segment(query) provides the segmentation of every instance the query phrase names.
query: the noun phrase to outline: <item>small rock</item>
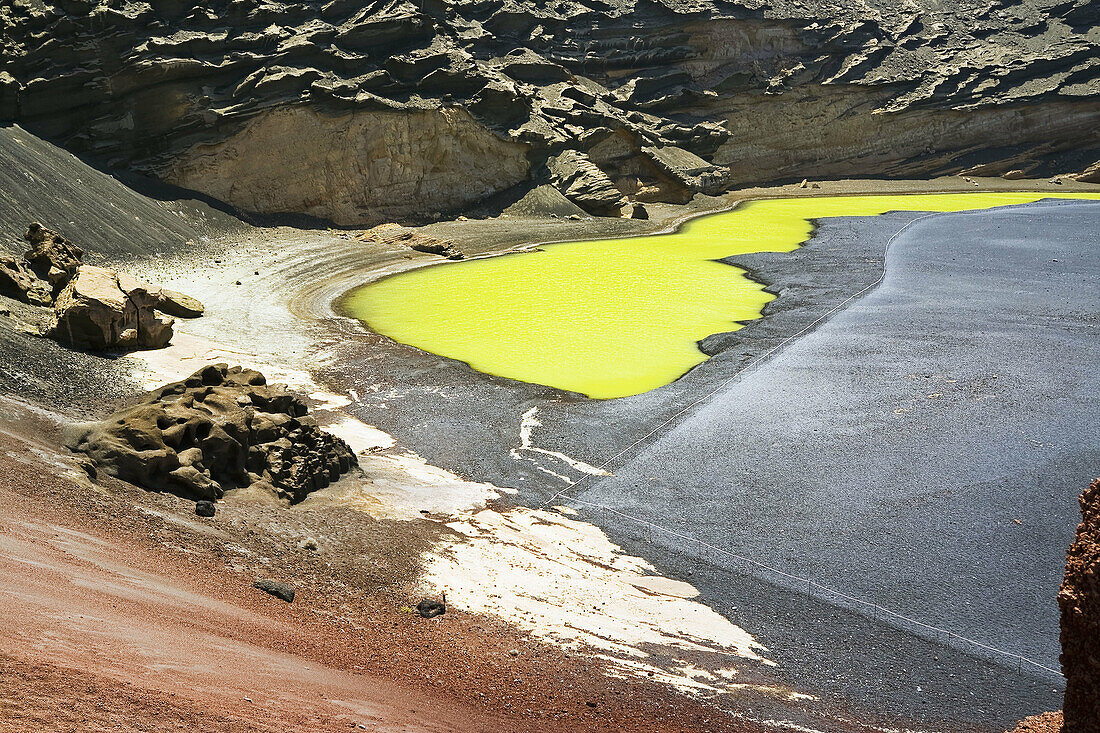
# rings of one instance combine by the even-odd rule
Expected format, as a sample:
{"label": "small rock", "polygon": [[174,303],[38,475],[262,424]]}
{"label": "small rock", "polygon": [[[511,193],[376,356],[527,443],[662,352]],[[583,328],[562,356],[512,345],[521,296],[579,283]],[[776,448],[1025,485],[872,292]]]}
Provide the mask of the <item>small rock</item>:
{"label": "small rock", "polygon": [[632,206],[631,217],[632,219],[643,220],[648,220],[649,216],[648,211],[644,205],[640,203],[634,203]]}
{"label": "small rock", "polygon": [[259,579],[254,583],[254,587],[289,603],[293,602],[295,595],[295,588],[291,585],[283,582],[267,579]]}
{"label": "small rock", "polygon": [[206,500],[201,500],[195,503],[195,515],[202,517],[211,517],[215,516],[216,510],[215,505],[212,501]]}
{"label": "small rock", "polygon": [[800,186],[798,187],[803,189],[808,188],[808,181],[807,179],[803,179],[799,185]]}
{"label": "small rock", "polygon": [[317,550],[319,545],[316,539],[312,537],[307,537],[302,539],[297,543],[297,547],[301,549],[313,551]]}
{"label": "small rock", "polygon": [[446,605],[442,602],[428,599],[424,599],[419,602],[416,608],[417,612],[424,618],[433,618],[442,615],[446,612]]}
{"label": "small rock", "polygon": [[513,657],[518,657],[520,653],[518,649],[513,649],[509,651],[509,655]]}

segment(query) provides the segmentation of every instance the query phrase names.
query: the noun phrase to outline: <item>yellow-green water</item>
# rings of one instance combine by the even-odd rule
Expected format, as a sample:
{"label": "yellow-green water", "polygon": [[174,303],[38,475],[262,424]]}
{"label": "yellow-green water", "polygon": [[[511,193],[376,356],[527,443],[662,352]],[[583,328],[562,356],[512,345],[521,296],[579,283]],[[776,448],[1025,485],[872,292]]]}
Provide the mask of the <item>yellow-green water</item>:
{"label": "yellow-green water", "polygon": [[[479,371],[576,392],[595,398],[613,398],[639,394],[669,383],[708,358],[696,346],[705,336],[739,329],[744,322],[758,318],[764,305],[774,298],[738,268],[715,261],[727,256],[766,251],[787,253],[806,241],[812,232],[811,219],[841,216],[874,215],[897,210],[948,212],[1023,203],[1053,197],[1048,193],[966,193],[778,199],[748,202],[731,211],[694,219],[672,234],[552,244],[540,251],[436,265],[384,278],[351,291],[342,301],[345,311],[375,331],[426,351],[463,361]],[[1062,194],[1056,198],[1100,198],[1100,194]]]}

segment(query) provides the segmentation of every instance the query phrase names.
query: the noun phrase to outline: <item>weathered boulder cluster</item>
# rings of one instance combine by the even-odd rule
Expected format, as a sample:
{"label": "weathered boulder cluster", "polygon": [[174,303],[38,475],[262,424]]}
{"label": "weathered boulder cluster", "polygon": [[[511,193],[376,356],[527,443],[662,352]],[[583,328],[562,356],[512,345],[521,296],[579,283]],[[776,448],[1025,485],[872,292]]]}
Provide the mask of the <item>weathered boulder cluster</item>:
{"label": "weathered boulder cluster", "polygon": [[36,222],[29,225],[25,238],[31,245],[21,260],[8,256],[0,257],[0,294],[37,306],[54,307],[54,316],[46,335],[64,344],[77,348],[96,351],[162,348],[168,344],[173,334],[173,316],[191,318],[202,315],[204,308],[199,301],[183,294],[160,288],[153,288],[125,274],[106,268],[83,264],[84,251],[59,233]]}
{"label": "weathered boulder cluster", "polygon": [[20,260],[10,256],[0,256],[0,294],[34,305],[51,307],[57,297],[77,273],[84,255],[83,250],[58,233],[35,222],[29,226],[24,238],[31,245]]}
{"label": "weathered boulder cluster", "polygon": [[305,213],[364,228],[387,218],[410,219],[454,211],[517,183],[552,183],[589,211],[614,214],[616,195],[638,201],[673,201],[732,185],[839,175],[913,176],[964,171],[1024,177],[1074,172],[1099,177],[1100,141],[1100,12],[1093,0],[981,0],[977,3],[850,3],[837,0],[562,0],[546,3],[488,0],[422,1],[188,0],[160,3],[107,0],[16,0],[0,7],[0,119],[10,119],[112,167],[145,173],[213,195],[249,211]]}
{"label": "weathered boulder cluster", "polygon": [[300,502],[311,492],[327,486],[359,463],[347,443],[320,429],[302,400],[279,385],[268,385],[264,376],[257,371],[219,364],[205,367],[183,381],[167,384],[97,423],[72,425],[65,441],[72,450],[86,454],[99,470],[151,490],[170,492],[193,500],[218,500],[229,490],[246,487],[290,503]]}
{"label": "weathered boulder cluster", "polygon": [[1092,733],[1100,729],[1100,478],[1078,498],[1083,521],[1078,526],[1075,539],[1068,551],[1064,581],[1058,596],[1061,618],[1062,669],[1066,679],[1063,733]]}

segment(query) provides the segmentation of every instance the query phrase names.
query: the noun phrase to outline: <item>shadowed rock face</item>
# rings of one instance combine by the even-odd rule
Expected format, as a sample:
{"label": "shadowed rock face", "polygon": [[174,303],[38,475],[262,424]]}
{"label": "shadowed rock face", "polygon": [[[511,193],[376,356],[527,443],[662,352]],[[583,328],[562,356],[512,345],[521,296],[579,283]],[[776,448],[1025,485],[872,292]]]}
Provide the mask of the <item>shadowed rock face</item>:
{"label": "shadowed rock face", "polygon": [[1078,527],[1075,540],[1068,551],[1065,578],[1058,596],[1061,618],[1062,669],[1067,681],[1064,703],[1064,733],[1091,733],[1100,729],[1100,478],[1080,496],[1082,522]]}
{"label": "shadowed rock face", "polygon": [[345,442],[319,429],[301,400],[278,385],[267,385],[262,373],[221,364],[206,367],[185,380],[158,388],[133,405],[116,412],[102,422],[72,426],[66,440],[71,449],[87,454],[104,472],[154,491],[166,491],[197,500],[221,499],[225,491],[243,487],[292,503],[303,500],[310,492],[327,486],[358,463],[354,454]]}
{"label": "shadowed rock face", "polygon": [[0,119],[9,118],[113,167],[144,173],[217,196],[248,211],[307,213],[355,226],[387,218],[413,220],[459,209],[527,178],[553,180],[544,163],[568,150],[587,155],[622,193],[644,200],[682,200],[698,189],[825,176],[918,176],[961,171],[1020,176],[1083,172],[1100,160],[1100,56],[1096,34],[1100,13],[1092,0],[1000,0],[851,3],[834,0],[624,0],[521,3],[513,0],[273,2],[176,0],[152,3],[105,0],[19,0],[0,8]]}

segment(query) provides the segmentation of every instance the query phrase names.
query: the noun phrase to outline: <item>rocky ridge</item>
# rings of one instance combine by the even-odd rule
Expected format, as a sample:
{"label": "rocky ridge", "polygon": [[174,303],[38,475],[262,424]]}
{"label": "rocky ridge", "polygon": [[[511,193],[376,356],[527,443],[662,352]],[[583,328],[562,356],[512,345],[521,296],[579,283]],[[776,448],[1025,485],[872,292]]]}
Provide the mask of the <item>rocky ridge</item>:
{"label": "rocky ridge", "polygon": [[[847,3],[832,0],[561,0],[540,4],[500,0],[329,2],[242,0],[143,2],[128,0],[16,0],[0,9],[0,119],[11,119],[113,169],[134,171],[209,194],[249,212],[295,212],[363,228],[388,217],[410,222],[464,209],[505,189],[547,181],[568,192],[576,177],[546,165],[552,160],[594,165],[620,195],[642,201],[674,201],[735,185],[838,175],[919,176],[964,171],[1027,176],[1086,172],[1100,159],[1100,11],[1091,0]],[[604,178],[597,176],[604,195],[587,207],[589,186],[573,201],[600,213],[613,209]]]}

